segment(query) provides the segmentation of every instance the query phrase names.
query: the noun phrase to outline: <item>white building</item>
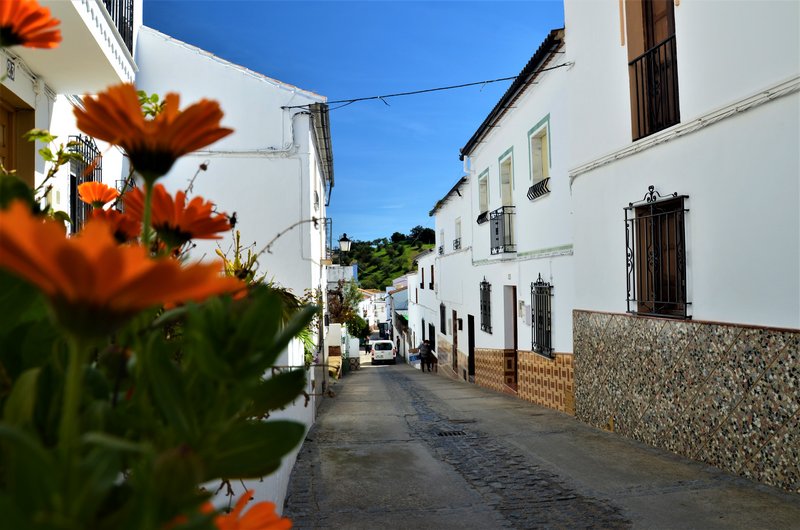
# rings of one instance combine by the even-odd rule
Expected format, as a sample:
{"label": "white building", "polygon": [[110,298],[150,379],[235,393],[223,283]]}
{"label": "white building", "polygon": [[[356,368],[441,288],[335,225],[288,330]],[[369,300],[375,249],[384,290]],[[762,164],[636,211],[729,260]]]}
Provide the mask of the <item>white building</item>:
{"label": "white building", "polygon": [[[148,93],[178,92],[185,104],[205,98],[218,100],[225,114],[222,124],[235,130],[233,134],[210,147],[181,158],[163,180],[169,190],[187,189],[192,178],[192,193],[212,199],[220,210],[229,214],[236,212],[243,243],[259,251],[269,244],[269,250],[259,256],[259,272],[299,296],[311,291],[324,292],[327,286],[323,261],[327,256],[326,239],[326,209],[333,184],[333,167],[327,106],[324,97],[276,80],[223,60],[205,51],[143,26],[138,42],[137,59],[143,66],[137,77],[137,86]],[[296,451],[284,458],[280,469],[262,481],[249,481],[247,486],[256,490],[256,498],[272,501],[282,507],[290,473],[296,458]],[[310,427],[316,410],[313,402],[306,406],[302,397],[292,406],[271,416],[299,421]],[[280,356],[276,364],[287,368],[304,366],[304,352],[298,340]],[[195,249],[193,255],[214,257],[215,246],[229,253],[232,241],[230,236],[220,242],[208,242]],[[313,396],[325,390],[315,389],[315,378],[325,379],[311,371],[306,391]],[[199,164],[206,164],[207,170],[198,173]],[[320,361],[324,366],[326,357],[324,350]]]}
{"label": "white building", "polygon": [[44,50],[18,46],[0,49],[0,162],[9,170],[15,170],[22,180],[34,187],[41,184],[50,168],[36,153],[44,144],[22,141],[23,134],[33,128],[46,129],[58,137],[49,147],[55,151],[60,144],[76,141],[73,151],[80,151],[89,162],[100,156],[98,166],[88,175],[83,175],[86,164],[74,162],[61,168],[55,179],[48,183],[54,186],[46,198],[54,210],[68,213],[72,221],[70,231],[77,232],[90,214],[90,208],[79,200],[76,185],[90,180],[103,182],[113,187],[127,175],[127,163],[119,150],[85,136],[76,128],[73,108],[81,105],[80,95],[97,93],[109,85],[133,81],[138,67],[131,56],[141,23],[141,1],[101,0],[69,2],[51,0],[39,2],[43,6],[49,8],[53,17],[61,20],[60,27],[64,40],[57,48]]}
{"label": "white building", "polygon": [[567,412],[573,412],[572,365],[573,254],[569,182],[567,176],[567,103],[564,97],[566,74],[564,31],[558,28],[548,35],[515,80],[460,152],[467,173],[432,209],[437,233],[436,280],[438,326],[437,343],[439,372]]}
{"label": "white building", "polygon": [[424,340],[429,340],[435,356],[440,356],[437,339],[437,330],[439,314],[436,290],[436,253],[432,250],[427,250],[416,257],[418,267],[416,278],[410,275],[408,279],[409,301],[409,325],[412,342],[415,348]]}
{"label": "white building", "polygon": [[796,2],[759,2],[625,1],[585,2],[565,1],[567,60],[576,63],[568,72],[569,134],[569,178],[571,183],[575,253],[575,310],[576,413],[578,418],[756,480],[800,492],[797,370],[800,345],[800,94],[800,4]]}

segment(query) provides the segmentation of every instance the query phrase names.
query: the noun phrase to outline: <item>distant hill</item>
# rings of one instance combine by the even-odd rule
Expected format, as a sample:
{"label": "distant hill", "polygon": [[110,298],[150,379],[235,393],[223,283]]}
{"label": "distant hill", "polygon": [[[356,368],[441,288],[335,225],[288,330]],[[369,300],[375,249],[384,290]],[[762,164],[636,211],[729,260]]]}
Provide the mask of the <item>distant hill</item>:
{"label": "distant hill", "polygon": [[415,270],[414,260],[416,256],[434,246],[434,242],[423,242],[422,239],[430,240],[434,233],[427,234],[427,228],[423,238],[411,239],[400,233],[394,233],[391,240],[385,238],[368,242],[360,241],[353,241],[350,252],[342,254],[342,263],[347,264],[358,263],[358,277],[360,286],[365,289],[377,289],[382,291],[391,284],[393,279],[404,274]]}

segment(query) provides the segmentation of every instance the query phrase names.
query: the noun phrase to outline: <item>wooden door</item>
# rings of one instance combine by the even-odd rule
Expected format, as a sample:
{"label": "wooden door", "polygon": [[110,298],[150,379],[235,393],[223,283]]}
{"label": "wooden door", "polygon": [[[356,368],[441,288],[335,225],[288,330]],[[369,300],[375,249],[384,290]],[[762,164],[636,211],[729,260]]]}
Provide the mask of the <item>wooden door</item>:
{"label": "wooden door", "polygon": [[13,124],[14,113],[12,109],[0,103],[0,164],[7,170],[15,169],[15,161],[13,157],[13,138],[14,122]]}

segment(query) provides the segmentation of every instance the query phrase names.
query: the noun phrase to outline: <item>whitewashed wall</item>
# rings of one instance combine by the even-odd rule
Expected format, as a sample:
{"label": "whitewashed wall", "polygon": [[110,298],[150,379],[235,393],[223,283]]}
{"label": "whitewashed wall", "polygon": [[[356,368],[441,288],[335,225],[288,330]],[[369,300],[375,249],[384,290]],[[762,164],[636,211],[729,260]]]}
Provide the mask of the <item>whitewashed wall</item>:
{"label": "whitewashed wall", "polygon": [[[621,46],[618,2],[565,2],[569,59],[576,61],[568,76],[570,111],[570,170],[573,181],[576,271],[576,306],[580,309],[625,312],[626,286],[623,207],[642,198],[651,184],[662,194],[687,194],[687,285],[692,316],[698,320],[800,328],[800,216],[798,209],[800,163],[798,159],[800,100],[797,93],[800,59],[800,4],[793,2],[683,2],[675,8],[681,123],[636,143],[632,152],[626,47]],[[771,100],[758,98],[789,79]],[[727,116],[720,120],[715,114],[720,108]]]}

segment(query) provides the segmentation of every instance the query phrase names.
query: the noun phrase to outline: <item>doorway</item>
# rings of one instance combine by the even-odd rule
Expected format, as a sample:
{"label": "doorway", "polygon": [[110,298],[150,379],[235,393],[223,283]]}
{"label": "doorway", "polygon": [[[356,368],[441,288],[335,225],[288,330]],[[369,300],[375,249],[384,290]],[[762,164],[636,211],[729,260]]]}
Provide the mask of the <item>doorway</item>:
{"label": "doorway", "polygon": [[506,385],[515,391],[517,390],[518,376],[518,366],[517,351],[518,347],[517,338],[517,290],[515,285],[506,285],[504,288],[504,304],[503,302],[504,314],[504,381]]}
{"label": "doorway", "polygon": [[452,368],[454,372],[458,375],[458,322],[457,313],[454,309],[452,312],[452,333],[453,337],[452,356]]}

